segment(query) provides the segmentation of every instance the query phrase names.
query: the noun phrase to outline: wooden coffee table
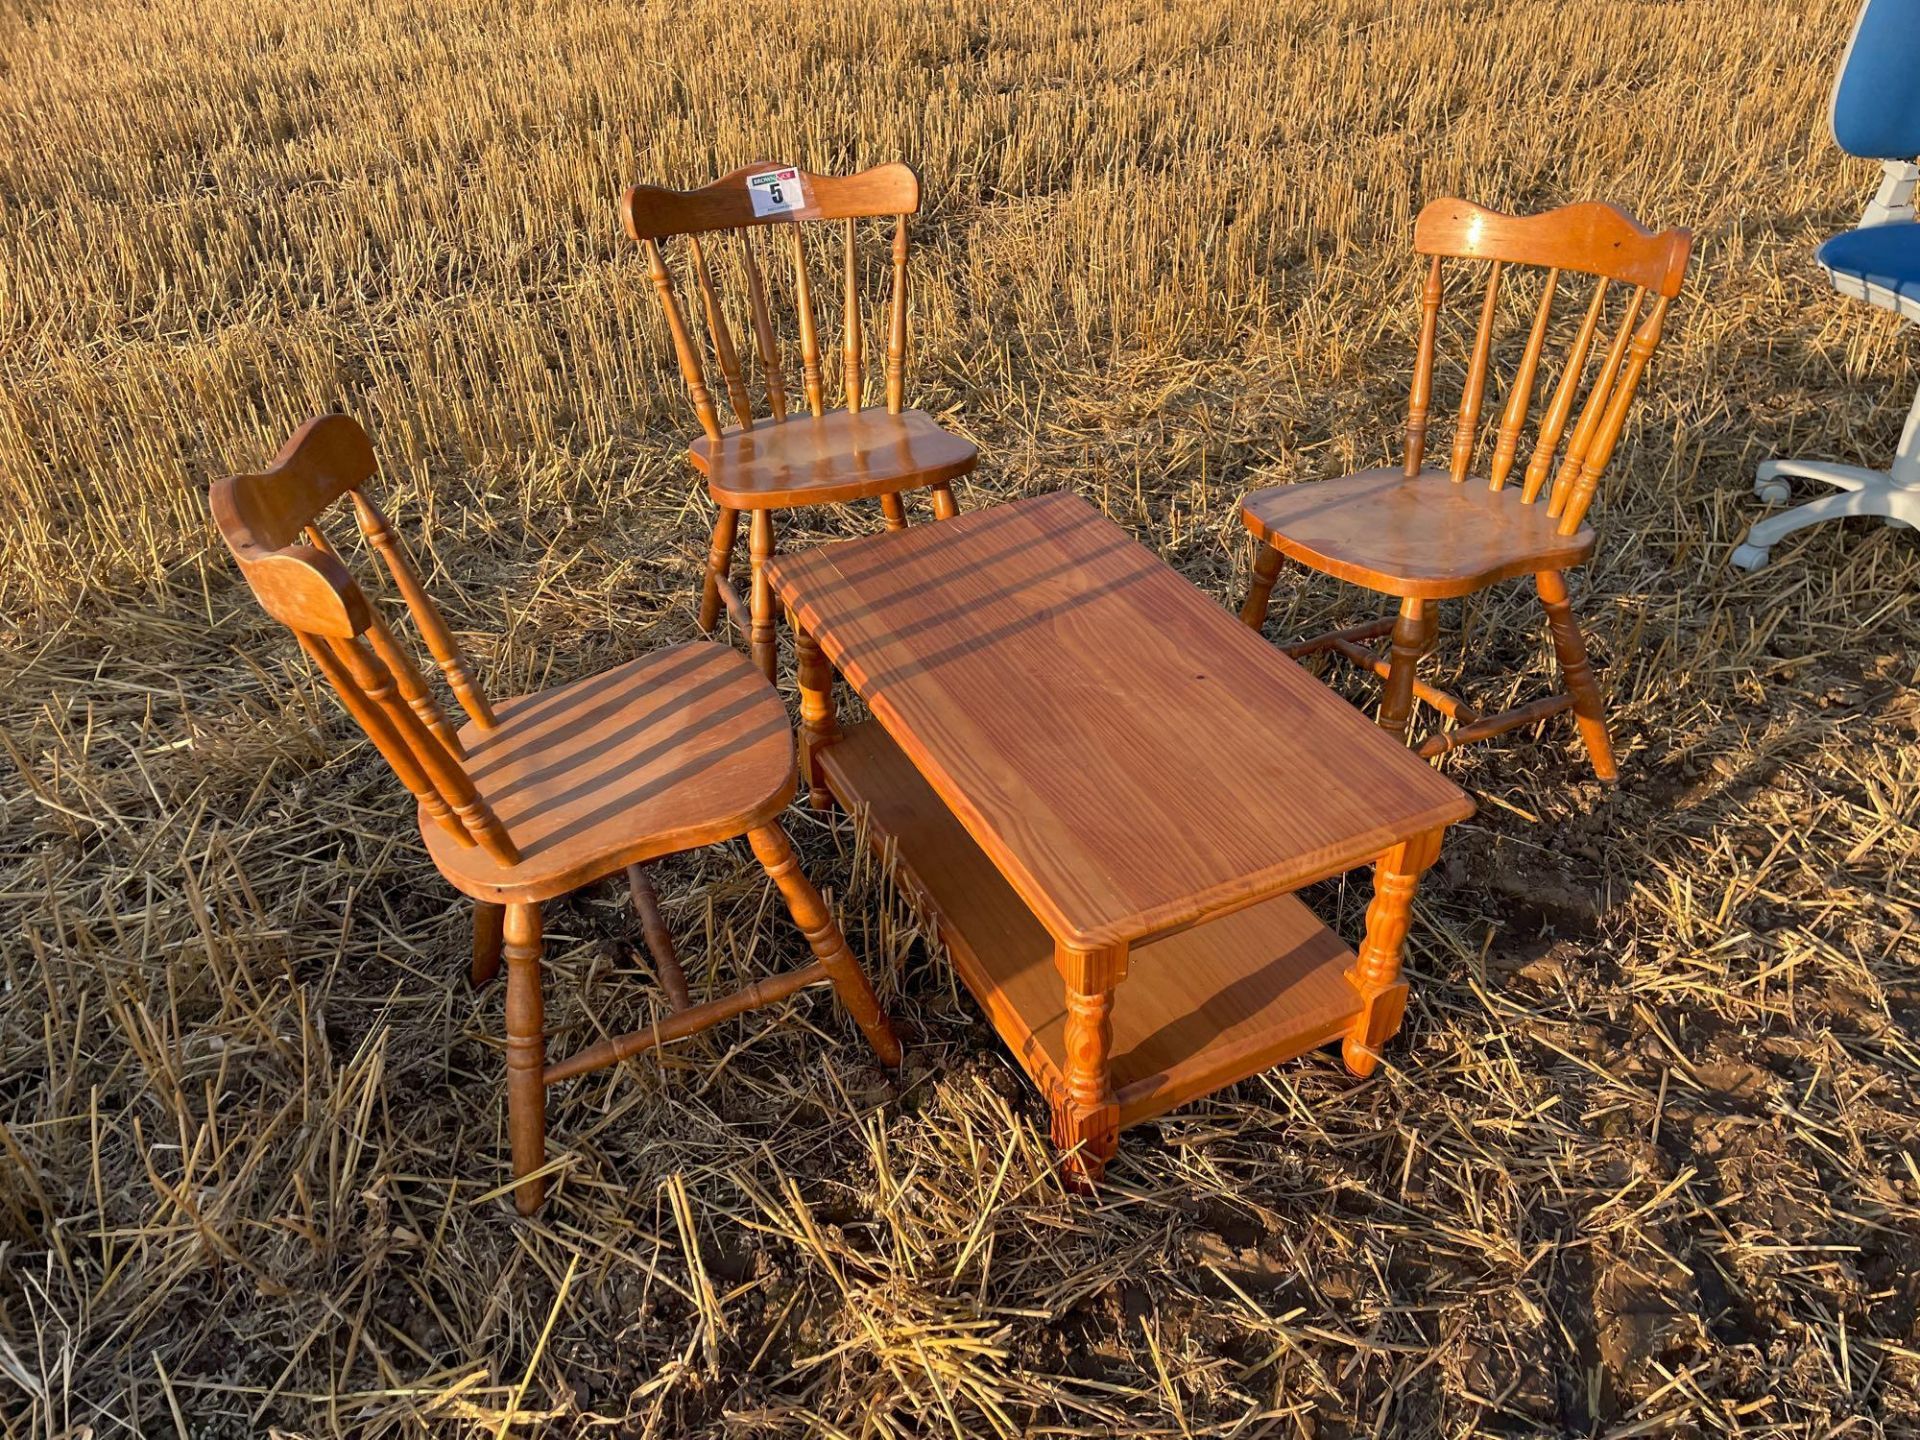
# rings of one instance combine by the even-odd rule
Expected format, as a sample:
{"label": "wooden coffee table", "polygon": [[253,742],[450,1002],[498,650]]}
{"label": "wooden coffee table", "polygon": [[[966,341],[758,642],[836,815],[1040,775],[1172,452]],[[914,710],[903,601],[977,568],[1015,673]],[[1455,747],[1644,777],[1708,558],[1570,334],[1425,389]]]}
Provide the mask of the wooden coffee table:
{"label": "wooden coffee table", "polygon": [[[1435,859],[1445,827],[1473,813],[1468,796],[1207,598],[1076,495],[1056,492],[921,527],[779,557],[770,580],[793,619],[799,648],[803,744],[812,804],[867,808],[871,843],[894,846],[902,888],[934,922],[957,970],[1052,1107],[1054,1137],[1080,1175],[1098,1179],[1122,1129],[1339,1037],[1348,1068],[1365,1076],[1403,1017],[1402,951],[1419,874]],[[1375,890],[1357,958],[1290,893],[1309,883],[1376,861]],[[834,715],[831,662],[863,698],[874,719],[840,732]]]}

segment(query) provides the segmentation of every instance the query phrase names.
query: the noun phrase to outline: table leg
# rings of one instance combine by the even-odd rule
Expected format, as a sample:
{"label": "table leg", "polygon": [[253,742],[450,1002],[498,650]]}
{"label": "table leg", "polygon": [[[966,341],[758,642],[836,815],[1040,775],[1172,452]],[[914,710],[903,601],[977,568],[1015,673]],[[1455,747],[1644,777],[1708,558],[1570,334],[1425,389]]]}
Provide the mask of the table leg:
{"label": "table leg", "polygon": [[1126,945],[1082,951],[1057,943],[1054,961],[1065,983],[1066,1005],[1064,1094],[1053,1097],[1053,1139],[1067,1155],[1064,1163],[1070,1184],[1081,1190],[1098,1181],[1117,1149],[1118,1106],[1111,1082],[1112,1011],[1115,986],[1125,978],[1128,954]]}
{"label": "table leg", "polygon": [[1372,1074],[1380,1059],[1378,1048],[1396,1033],[1402,1021],[1408,987],[1400,977],[1403,953],[1419,877],[1438,857],[1443,829],[1420,834],[1387,851],[1375,865],[1375,894],[1367,910],[1365,935],[1354,966],[1345,975],[1362,998],[1363,1008],[1343,1043],[1343,1058],[1348,1068],[1359,1077]]}
{"label": "table leg", "polygon": [[808,786],[809,806],[817,811],[826,809],[832,804],[832,797],[819,759],[820,751],[838,738],[837,719],[833,695],[833,672],[817,642],[794,614],[791,618],[796,647],[799,695],[802,724],[801,745]]}

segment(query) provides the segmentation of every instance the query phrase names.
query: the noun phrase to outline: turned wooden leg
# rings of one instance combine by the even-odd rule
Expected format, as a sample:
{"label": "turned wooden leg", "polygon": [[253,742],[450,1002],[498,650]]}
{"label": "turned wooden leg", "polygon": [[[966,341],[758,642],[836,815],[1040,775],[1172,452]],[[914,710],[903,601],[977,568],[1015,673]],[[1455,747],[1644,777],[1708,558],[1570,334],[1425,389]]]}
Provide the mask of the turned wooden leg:
{"label": "turned wooden leg", "polygon": [[501,963],[505,906],[477,901],[474,908],[470,984],[475,990],[481,988],[497,975]]}
{"label": "turned wooden leg", "polygon": [[1343,1042],[1343,1059],[1354,1075],[1370,1076],[1380,1060],[1379,1049],[1401,1026],[1408,986],[1400,977],[1403,953],[1419,876],[1437,858],[1444,829],[1414,837],[1386,852],[1375,866],[1374,895],[1367,910],[1365,935],[1355,963],[1345,976],[1362,998],[1363,1008]]}
{"label": "turned wooden leg", "polygon": [[1111,1084],[1110,1062],[1114,989],[1125,976],[1128,952],[1125,945],[1096,950],[1079,950],[1056,944],[1055,963],[1064,981],[1066,1002],[1064,1094],[1053,1098],[1053,1139],[1066,1154],[1064,1165],[1070,1185],[1084,1189],[1098,1182],[1118,1148],[1118,1104]]}
{"label": "turned wooden leg", "polygon": [[846,940],[821,895],[802,871],[788,838],[776,823],[750,830],[749,839],[757,858],[780,890],[794,920],[806,938],[815,957],[825,969],[839,999],[883,1064],[896,1068],[902,1060],[902,1048],[868,980],[850,950]]}
{"label": "turned wooden leg", "polygon": [[1575,722],[1598,779],[1609,786],[1617,781],[1618,769],[1605,719],[1604,702],[1589,661],[1584,641],[1570,605],[1565,581],[1559,572],[1547,571],[1535,575],[1537,590],[1548,616],[1549,626],[1564,685],[1573,698]]}
{"label": "turned wooden leg", "polygon": [[1416,667],[1431,642],[1435,619],[1421,599],[1402,599],[1392,634],[1389,669],[1377,718],[1378,725],[1405,743],[1412,709]]}
{"label": "turned wooden leg", "polygon": [[833,695],[833,672],[816,640],[794,616],[793,631],[796,646],[800,708],[802,755],[807,777],[809,806],[817,811],[829,808],[833,800],[819,759],[821,750],[838,739],[837,720]]}
{"label": "turned wooden leg", "polygon": [[935,520],[945,520],[953,518],[958,514],[958,505],[948,482],[941,482],[933,485],[930,490],[933,511]]}
{"label": "turned wooden leg", "polygon": [[656,889],[640,864],[631,864],[625,868],[631,899],[640,920],[643,938],[673,1009],[677,1011],[689,1008],[690,998],[686,980],[660,906]]}
{"label": "turned wooden leg", "polygon": [[[545,1049],[541,969],[542,945],[542,919],[539,905],[516,904],[505,907],[503,948],[508,970],[505,1022],[506,1026],[508,1124],[513,1171],[516,1178],[530,1175],[545,1163]],[[534,1213],[545,1199],[546,1179],[542,1177],[522,1180],[515,1190],[515,1204],[521,1215]]]}
{"label": "turned wooden leg", "polygon": [[890,532],[906,528],[908,523],[903,500],[899,493],[888,493],[880,497],[886,527]]}
{"label": "turned wooden leg", "polygon": [[1281,568],[1283,556],[1277,548],[1263,543],[1256,552],[1249,591],[1240,613],[1241,622],[1259,632],[1266,620],[1272,591]]}
{"label": "turned wooden leg", "polygon": [[717,623],[721,606],[719,582],[728,577],[737,535],[739,511],[721,507],[716,517],[704,578],[698,625],[702,633],[711,633]]}
{"label": "turned wooden leg", "polygon": [[777,647],[775,632],[775,605],[767,568],[774,553],[774,533],[772,511],[762,509],[751,511],[750,540],[751,576],[751,653],[754,663],[770,681],[775,680]]}

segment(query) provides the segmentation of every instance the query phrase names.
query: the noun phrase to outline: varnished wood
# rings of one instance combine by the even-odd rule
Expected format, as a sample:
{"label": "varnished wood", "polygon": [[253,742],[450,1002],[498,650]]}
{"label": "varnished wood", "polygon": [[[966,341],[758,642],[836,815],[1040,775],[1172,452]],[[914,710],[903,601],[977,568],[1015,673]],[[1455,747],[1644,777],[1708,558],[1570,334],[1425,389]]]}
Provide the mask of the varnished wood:
{"label": "varnished wood", "polygon": [[686,1011],[691,1003],[687,982],[661,908],[657,892],[643,865],[636,863],[625,867],[630,897],[641,924],[644,942],[674,1011]]}
{"label": "varnished wood", "polygon": [[892,1068],[902,1061],[902,1048],[864,973],[859,968],[843,934],[820,894],[801,870],[786,834],[777,824],[767,823],[748,832],[754,853],[781,892],[794,921],[804,935],[818,963],[825,970],[844,1009],[860,1029],[880,1062]]}
{"label": "varnished wood", "polygon": [[477,989],[489,983],[498,973],[502,957],[505,907],[485,902],[475,902],[473,909],[473,938],[469,980],[472,987]]}
{"label": "varnished wood", "polygon": [[545,1199],[546,1179],[532,1175],[545,1164],[545,1059],[544,1006],[541,965],[543,951],[542,914],[538,904],[511,904],[505,909],[504,951],[508,972],[505,1012],[508,1125],[513,1174],[524,1178],[515,1188],[515,1204],[521,1215],[533,1214]]}
{"label": "varnished wood", "polygon": [[1530,504],[1535,502],[1549,473],[1582,381],[1587,357],[1607,298],[1608,281],[1602,276],[1595,284],[1582,324],[1571,347],[1553,398],[1542,421],[1533,455],[1525,472],[1522,499]]}
{"label": "varnished wood", "polygon": [[[920,203],[919,178],[903,163],[886,164],[847,176],[819,175],[769,161],[744,166],[696,190],[678,191],[656,186],[635,186],[622,199],[622,218],[630,236],[636,240],[804,221],[891,217],[916,213]],[[804,201],[800,209],[756,216],[747,188],[748,177],[784,168],[796,169]]]}
{"label": "varnished wood", "polygon": [[1265,544],[1300,563],[1383,594],[1433,600],[1470,594],[1500,580],[1581,564],[1597,539],[1589,528],[1564,537],[1544,505],[1528,505],[1513,487],[1495,491],[1481,485],[1452,485],[1446,472],[1428,471],[1410,480],[1398,470],[1382,468],[1327,481],[1281,486],[1252,492],[1242,499],[1242,523]]}
{"label": "varnished wood", "polygon": [[742,237],[742,255],[755,341],[767,389],[769,408],[774,422],[784,419],[788,411],[784,375],[763,279],[751,237]]}
{"label": "varnished wood", "polygon": [[795,790],[794,748],[782,702],[763,676],[736,651],[709,642],[694,642],[666,648],[571,684],[499,702],[499,727],[484,734],[469,726],[467,766],[477,790],[517,842],[519,862],[509,866],[427,830],[427,847],[447,880],[469,895],[494,902],[535,902],[563,895],[636,863],[738,836],[784,809]]}
{"label": "varnished wood", "polygon": [[667,322],[678,365],[704,433],[711,440],[717,441],[721,434],[721,426],[709,392],[705,384],[704,367],[688,331],[671,278],[658,244],[653,238],[641,241],[649,266],[649,271]]}
{"label": "varnished wood", "polygon": [[1415,667],[1431,643],[1434,622],[1422,598],[1402,598],[1398,617],[1392,633],[1388,670],[1377,719],[1378,726],[1398,740],[1405,741],[1413,698]]}
{"label": "varnished wood", "polygon": [[754,422],[752,408],[737,350],[718,295],[699,235],[687,236],[689,262],[701,299],[708,337],[717,359],[735,418],[742,428],[751,428]]}
{"label": "varnished wood", "polygon": [[1646,293],[1637,289],[1631,296],[1626,314],[1605,357],[1570,437],[1546,507],[1548,515],[1561,516],[1574,484],[1585,470],[1585,461],[1603,422],[1608,396],[1612,393],[1632,338],[1632,327]]}
{"label": "varnished wood", "polygon": [[688,450],[694,466],[708,477],[709,490],[718,505],[743,510],[783,509],[803,504],[825,504],[893,494],[922,485],[950,480],[974,469],[979,453],[970,443],[944,429],[922,411],[910,409],[894,415],[877,410],[827,412],[822,418],[800,415],[745,431],[731,431],[714,442],[696,441]]}
{"label": "varnished wood", "polygon": [[1415,221],[1414,248],[1417,254],[1501,262],[1579,272],[1653,290],[1671,299],[1679,294],[1690,253],[1691,238],[1688,230],[1647,231],[1621,209],[1601,202],[1584,202],[1529,216],[1509,215],[1449,196],[1428,203]]}
{"label": "varnished wood", "polygon": [[711,633],[718,621],[722,600],[721,587],[728,582],[733,552],[737,542],[739,511],[721,506],[717,511],[705,572],[702,597],[698,618],[699,629],[704,633]]}
{"label": "varnished wood", "polygon": [[[1407,420],[1406,463],[1401,471],[1371,470],[1321,483],[1260,489],[1242,497],[1241,520],[1261,542],[1242,618],[1255,629],[1263,623],[1281,556],[1401,600],[1379,713],[1381,728],[1406,738],[1414,699],[1424,700],[1454,721],[1456,729],[1419,741],[1418,753],[1432,757],[1572,708],[1602,779],[1614,778],[1598,692],[1570,611],[1548,607],[1567,703],[1536,702],[1484,717],[1449,694],[1421,685],[1414,668],[1424,647],[1415,618],[1427,602],[1466,595],[1521,574],[1551,575],[1542,603],[1563,570],[1585,562],[1596,540],[1586,521],[1684,274],[1692,245],[1686,230],[1650,232],[1610,205],[1581,204],[1534,216],[1506,216],[1457,199],[1441,199],[1426,205],[1415,223],[1415,251],[1429,257]],[[1468,364],[1445,487],[1423,463],[1444,259],[1489,261],[1485,292]],[[1517,266],[1544,271],[1540,297],[1499,423],[1487,483],[1468,485],[1491,365],[1500,289]],[[1555,289],[1564,270],[1595,276],[1594,289],[1539,426],[1535,446],[1518,490],[1508,486],[1549,338]],[[1633,287],[1610,343],[1591,377],[1589,359],[1615,283]],[[1340,637],[1320,636],[1288,648],[1297,655],[1323,649],[1380,672],[1380,656]]]}
{"label": "varnished wood", "polygon": [[1450,478],[1456,483],[1463,482],[1468,474],[1477,440],[1481,413],[1484,401],[1503,262],[1495,261],[1491,267],[1463,393],[1454,442]]}
{"label": "varnished wood", "polygon": [[[1471,812],[1471,801],[1210,602],[1077,497],[1056,493],[910,530],[781,557],[771,571],[778,596],[865,701],[874,718],[819,749],[831,793],[845,805],[867,807],[874,844],[895,847],[913,893],[930,903],[964,978],[1053,1104],[1055,1136],[1088,1182],[1101,1175],[1120,1127],[1349,1030],[1362,1009],[1360,993],[1324,965],[1345,952],[1290,898],[1293,888],[1371,861],[1409,836],[1441,828]],[[1042,956],[1055,970],[1048,988],[1026,973]],[[1135,984],[1151,1013],[1129,1013]]]}
{"label": "varnished wood", "polygon": [[[916,528],[779,557],[771,571],[775,591],[1060,941],[1085,949],[1128,941],[1370,861],[1397,833],[1449,823],[1471,810],[1459,789],[1417,763],[1298,666],[1276,653],[1076,495],[1055,492]],[[1183,837],[1171,850],[1133,818],[1151,812]]]}
{"label": "varnished wood", "polygon": [[1543,571],[1535,577],[1538,594],[1549,619],[1550,632],[1564,683],[1576,716],[1576,724],[1598,779],[1610,785],[1618,779],[1618,770],[1605,718],[1604,702],[1588,659],[1585,644],[1571,606],[1563,576],[1553,571]]}
{"label": "varnished wood", "polygon": [[1530,407],[1532,391],[1549,326],[1559,271],[1550,267],[1545,279],[1535,317],[1521,361],[1514,378],[1498,430],[1495,453],[1489,472],[1489,488],[1497,491],[1503,487],[1516,458],[1519,439]]}
{"label": "varnished wood", "polygon": [[[906,166],[892,164],[845,177],[819,176],[792,166],[747,166],[700,189],[684,192],[636,186],[622,198],[623,223],[646,255],[682,374],[704,431],[689,447],[690,461],[706,478],[710,495],[722,510],[776,510],[878,497],[890,527],[906,523],[902,492],[927,487],[936,519],[958,513],[951,482],[977,464],[977,448],[906,404],[906,364],[910,339],[909,220],[921,200],[918,180]],[[867,405],[863,311],[857,222],[880,217],[893,220],[884,333],[884,407]],[[821,340],[802,227],[809,222],[840,222],[839,251],[841,405],[826,409]],[[766,378],[768,417],[757,420],[704,244],[715,232],[737,231],[754,346]],[[752,229],[772,225],[787,226],[805,413],[789,409],[770,294],[754,250]],[[680,311],[662,247],[673,236],[684,237],[711,344],[733,410],[734,424],[722,427],[704,383],[704,362]],[[710,630],[728,593],[710,567],[702,579],[700,628]],[[782,198],[765,214],[755,214],[755,180],[777,180]],[[750,646],[759,626],[748,623]]]}
{"label": "varnished wood", "polygon": [[1353,1073],[1363,1077],[1372,1073],[1379,1063],[1381,1045],[1400,1029],[1409,987],[1400,977],[1404,949],[1411,922],[1411,909],[1420,876],[1438,856],[1443,832],[1435,831],[1413,837],[1389,849],[1375,867],[1375,892],[1367,911],[1365,936],[1348,979],[1362,1000],[1363,1010],[1343,1042],[1343,1059]]}
{"label": "varnished wood", "polygon": [[907,286],[908,232],[904,214],[896,223],[892,245],[893,282],[889,308],[889,321],[886,364],[886,393],[888,413],[898,415],[903,410],[905,353],[907,342]]}
{"label": "varnished wood", "polygon": [[893,531],[904,529],[909,524],[904,503],[900,495],[895,492],[881,495],[880,500],[886,529]]}
{"label": "varnished wood", "polygon": [[1067,1155],[1069,1173],[1084,1182],[1097,1184],[1118,1147],[1119,1105],[1110,1070],[1113,1030],[1114,989],[1127,975],[1128,950],[1124,945],[1085,950],[1056,944],[1055,965],[1064,983],[1066,1017],[1063,1032],[1062,1093],[1054,1107],[1053,1139]]}
{"label": "varnished wood", "polygon": [[844,226],[843,261],[843,403],[848,414],[857,415],[862,408],[863,380],[862,364],[863,338],[855,244],[856,233],[854,220],[848,219]]}
{"label": "varnished wood", "polygon": [[822,417],[824,392],[819,343],[812,302],[810,281],[806,265],[802,230],[797,226],[791,230],[796,315],[801,345],[804,388],[811,413],[816,418]]}
{"label": "varnished wood", "polygon": [[[519,1209],[529,1214],[544,1197],[544,1093],[547,1085],[712,1024],[826,978],[884,1062],[897,1063],[900,1048],[840,932],[776,827],[797,783],[784,705],[768,680],[734,650],[705,642],[676,646],[566,685],[488,705],[383,516],[362,489],[374,471],[371,444],[351,419],[329,415],[302,427],[267,472],[217,481],[210,498],[219,529],[262,605],[284,622],[418,803],[422,839],[444,877],[476,901],[469,980],[483,986],[505,962],[508,1125]],[[541,903],[624,870],[650,953],[675,1012],[642,1046],[621,1036],[552,1067],[544,1059]],[[640,865],[653,857],[747,835],[816,955],[814,964],[694,1007],[656,896]],[[449,683],[471,701],[469,723],[451,735],[405,650],[380,620],[320,528],[320,512],[350,493],[370,540],[436,650]],[[716,530],[717,575],[726,561]]]}
{"label": "varnished wood", "polygon": [[493,723],[491,708],[480,685],[473,679],[465,656],[418,577],[409,557],[385,516],[374,501],[358,487],[349,491],[361,530],[382,562],[402,597],[431,655],[463,709],[474,722],[485,729]]}
{"label": "varnished wood", "polygon": [[1403,469],[1408,478],[1422,473],[1428,418],[1431,406],[1432,381],[1436,344],[1438,313],[1443,296],[1442,263],[1437,254],[1431,262],[1422,291],[1420,324],[1416,363],[1406,419]]}
{"label": "varnished wood", "polygon": [[832,691],[833,673],[813,636],[796,620],[793,627],[797,656],[797,675],[802,725],[802,761],[807,780],[809,805],[815,810],[825,810],[831,803],[831,796],[820,760],[823,751],[838,738],[837,714]]}
{"label": "varnished wood", "polygon": [[772,594],[767,578],[767,568],[776,549],[772,512],[766,509],[754,509],[750,517],[751,606],[750,651],[755,665],[770,682],[776,677],[776,617]]}
{"label": "varnished wood", "polygon": [[[1128,976],[1109,1015],[1108,1071],[1122,1130],[1344,1035],[1361,1012],[1360,998],[1346,978],[1355,955],[1293,895],[1284,893],[1129,947]],[[877,721],[849,727],[822,757],[836,797],[868,818],[868,840],[877,852],[898,858],[898,879],[911,902],[931,919],[963,980],[1016,1058],[1050,1102],[1061,1103],[1065,1092],[1067,1003],[1055,940]]]}

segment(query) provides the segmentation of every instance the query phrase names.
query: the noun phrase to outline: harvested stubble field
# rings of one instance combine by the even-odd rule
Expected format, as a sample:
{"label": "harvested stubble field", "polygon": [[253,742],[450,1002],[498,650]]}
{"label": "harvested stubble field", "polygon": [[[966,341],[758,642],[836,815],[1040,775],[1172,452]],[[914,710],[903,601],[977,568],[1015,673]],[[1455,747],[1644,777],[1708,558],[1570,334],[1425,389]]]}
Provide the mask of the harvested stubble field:
{"label": "harvested stubble field", "polygon": [[[1864,1435],[1920,1433],[1919,1104],[1915,539],[1865,522],[1807,532],[1751,578],[1725,569],[1765,454],[1884,455],[1916,378],[1912,333],[1822,287],[1810,249],[1854,218],[1875,174],[1829,148],[1821,115],[1852,2],[1411,5],[1383,0],[1084,6],[370,4],[352,9],[103,0],[82,8],[12,4],[0,24],[0,604],[6,627],[0,868],[0,1413],[9,1436],[447,1434]],[[1609,795],[1590,782],[1564,722],[1444,762],[1481,801],[1419,899],[1410,1023],[1371,1083],[1315,1055],[1132,1133],[1097,1200],[1061,1192],[1037,1101],[840,820],[792,824],[909,1039],[905,1073],[885,1076],[821,993],[555,1094],[556,1198],[530,1223],[504,1201],[499,994],[463,985],[466,916],[413,840],[408,803],[211,542],[205,482],[264,461],[300,417],[340,404],[374,429],[395,513],[496,692],[573,676],[690,634],[704,507],[678,449],[691,425],[637,253],[617,232],[613,198],[636,177],[691,185],[762,155],[832,171],[904,156],[921,170],[913,394],[986,449],[963,506],[1066,485],[1091,497],[1228,604],[1249,558],[1232,509],[1242,488],[1391,460],[1412,350],[1417,205],[1449,191],[1515,210],[1598,196],[1697,233],[1696,269],[1600,507],[1602,551],[1575,588],[1612,701],[1625,782]],[[695,979],[757,972],[799,945],[742,846],[666,863],[659,880]],[[613,889],[555,907],[548,1021],[564,1037],[629,1026],[662,1001]],[[1440,676],[1502,701],[1547,679],[1547,648],[1524,587],[1447,611]],[[1361,613],[1361,596],[1290,572],[1270,633]],[[873,526],[871,513],[812,516],[794,544]],[[1354,936],[1365,887],[1311,897]]]}

